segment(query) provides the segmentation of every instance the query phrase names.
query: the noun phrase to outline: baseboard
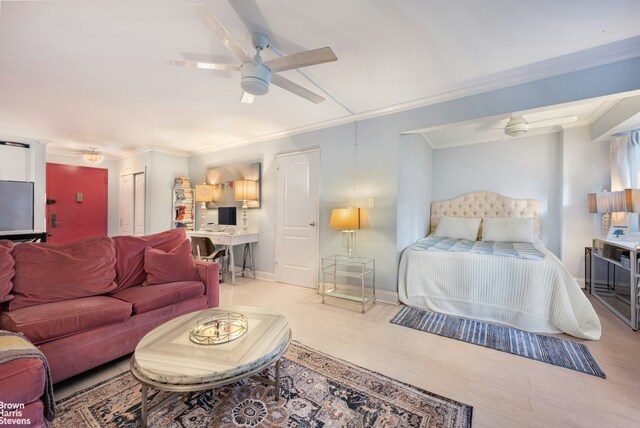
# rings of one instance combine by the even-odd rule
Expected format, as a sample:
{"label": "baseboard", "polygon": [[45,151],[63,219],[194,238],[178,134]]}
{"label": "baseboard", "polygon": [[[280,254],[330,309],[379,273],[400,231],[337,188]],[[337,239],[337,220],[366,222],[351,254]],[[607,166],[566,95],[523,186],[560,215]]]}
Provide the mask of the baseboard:
{"label": "baseboard", "polygon": [[399,293],[390,291],[384,290],[376,290],[376,300],[379,301],[386,303],[397,305],[400,303],[399,300],[398,294]]}
{"label": "baseboard", "polygon": [[[258,279],[272,282],[275,281],[275,274],[272,272],[268,272],[256,270],[254,271],[255,275],[255,278]],[[242,267],[243,266],[236,266],[236,279],[239,276],[237,272],[241,271]],[[250,279],[251,275],[249,275]]]}
{"label": "baseboard", "polygon": [[[379,302],[391,304],[398,305],[399,303],[398,293],[390,291],[384,290],[376,289],[376,301]],[[360,286],[352,284],[339,284],[339,287],[349,289],[353,291],[351,292],[358,293],[360,290]],[[321,295],[321,283],[319,283],[317,291]]]}
{"label": "baseboard", "polygon": [[585,278],[581,278],[575,277],[574,278],[578,284],[582,289],[585,289]]}

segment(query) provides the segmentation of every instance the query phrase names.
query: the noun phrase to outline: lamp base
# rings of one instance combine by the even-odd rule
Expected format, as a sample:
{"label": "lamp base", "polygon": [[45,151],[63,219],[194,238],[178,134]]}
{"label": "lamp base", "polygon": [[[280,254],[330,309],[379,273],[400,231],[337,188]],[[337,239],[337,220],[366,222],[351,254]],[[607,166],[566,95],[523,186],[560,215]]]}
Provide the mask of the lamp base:
{"label": "lamp base", "polygon": [[203,231],[204,229],[205,231],[206,221],[207,207],[206,202],[202,202],[201,205],[200,209],[201,211],[201,222],[199,230]]}
{"label": "lamp base", "polygon": [[248,207],[247,205],[247,201],[243,201],[243,205],[242,206],[243,212],[242,219],[243,221],[242,232],[246,232],[248,231],[247,224],[247,211]]}
{"label": "lamp base", "polygon": [[346,256],[350,258],[352,257],[356,257],[356,230],[343,230],[343,247],[346,239],[347,252]]}

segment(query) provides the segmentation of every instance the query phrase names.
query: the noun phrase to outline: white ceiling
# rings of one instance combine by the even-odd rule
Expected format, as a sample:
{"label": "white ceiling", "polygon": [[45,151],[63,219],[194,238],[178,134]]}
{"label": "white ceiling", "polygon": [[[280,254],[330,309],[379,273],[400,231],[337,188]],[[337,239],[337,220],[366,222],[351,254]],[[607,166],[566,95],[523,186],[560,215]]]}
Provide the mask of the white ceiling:
{"label": "white ceiling", "polygon": [[316,85],[294,70],[282,75],[328,98],[318,106],[276,87],[250,105],[240,104],[239,75],[169,66],[164,60],[198,55],[217,61],[238,61],[186,6],[184,0],[110,0],[2,1],[0,12],[0,139],[50,141],[49,149],[79,151],[94,145],[111,156],[145,147],[192,153],[323,125],[384,109],[427,103],[431,99],[543,61],[639,36],[640,9],[637,0],[519,0],[452,1],[386,0],[207,0],[202,1],[250,53],[249,32],[259,30],[268,34],[275,48],[287,54],[330,45],[339,61],[303,69]]}
{"label": "white ceiling", "polygon": [[[624,96],[611,96],[598,99],[576,102],[537,109],[515,112],[505,115],[481,118],[474,120],[406,132],[406,134],[419,134],[434,148],[442,148],[507,140],[513,138],[521,138],[549,133],[557,132],[563,129],[574,127],[590,125],[624,98]],[[550,119],[559,118],[569,116],[575,116],[577,121],[566,124],[549,126],[530,130],[520,137],[512,137],[505,135],[504,128],[498,128],[498,122],[503,121],[501,125],[505,126],[504,119],[511,117],[522,117],[528,122],[535,122]],[[635,95],[635,92],[629,95]]]}

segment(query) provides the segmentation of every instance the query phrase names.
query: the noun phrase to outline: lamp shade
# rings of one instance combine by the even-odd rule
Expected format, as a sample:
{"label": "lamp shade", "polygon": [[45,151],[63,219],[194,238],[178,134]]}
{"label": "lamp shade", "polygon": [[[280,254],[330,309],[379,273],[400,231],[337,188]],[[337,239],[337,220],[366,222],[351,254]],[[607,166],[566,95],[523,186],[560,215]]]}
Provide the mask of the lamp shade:
{"label": "lamp shade", "polygon": [[202,184],[200,185],[196,185],[195,194],[195,198],[196,202],[215,202],[214,193],[214,186],[206,184]]}
{"label": "lamp shade", "polygon": [[360,229],[360,208],[334,208],[332,212],[330,220],[330,227],[336,229],[349,230]]}
{"label": "lamp shade", "polygon": [[608,213],[631,212],[640,212],[640,189],[624,189],[626,190],[609,192],[605,191],[594,194],[588,194],[589,212],[592,213]]}
{"label": "lamp shade", "polygon": [[588,205],[589,213],[598,213],[597,206],[597,194],[595,193],[590,193],[592,194],[588,194]]}
{"label": "lamp shade", "polygon": [[254,180],[244,179],[234,181],[235,195],[235,201],[254,201],[258,200],[258,190],[257,181]]}

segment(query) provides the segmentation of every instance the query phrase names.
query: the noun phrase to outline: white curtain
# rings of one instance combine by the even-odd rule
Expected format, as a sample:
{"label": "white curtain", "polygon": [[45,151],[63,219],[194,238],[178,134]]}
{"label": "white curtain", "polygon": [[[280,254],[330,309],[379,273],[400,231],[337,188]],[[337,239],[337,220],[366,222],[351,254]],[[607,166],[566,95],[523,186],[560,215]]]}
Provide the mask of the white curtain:
{"label": "white curtain", "polygon": [[[632,188],[640,188],[640,131],[634,131],[626,135],[617,137],[610,142],[611,191],[617,191]],[[634,214],[629,215],[622,213],[612,213],[611,218],[612,224],[627,224],[632,226],[632,231],[636,230],[637,221]]]}
{"label": "white curtain", "polygon": [[628,137],[629,141],[629,157],[630,179],[630,188],[636,189],[640,188],[640,130],[632,131]]}
{"label": "white curtain", "polygon": [[627,188],[631,188],[630,141],[630,137],[626,135],[624,136],[616,137],[610,144],[610,159],[611,181],[611,187],[610,191],[616,191],[623,190]]}

